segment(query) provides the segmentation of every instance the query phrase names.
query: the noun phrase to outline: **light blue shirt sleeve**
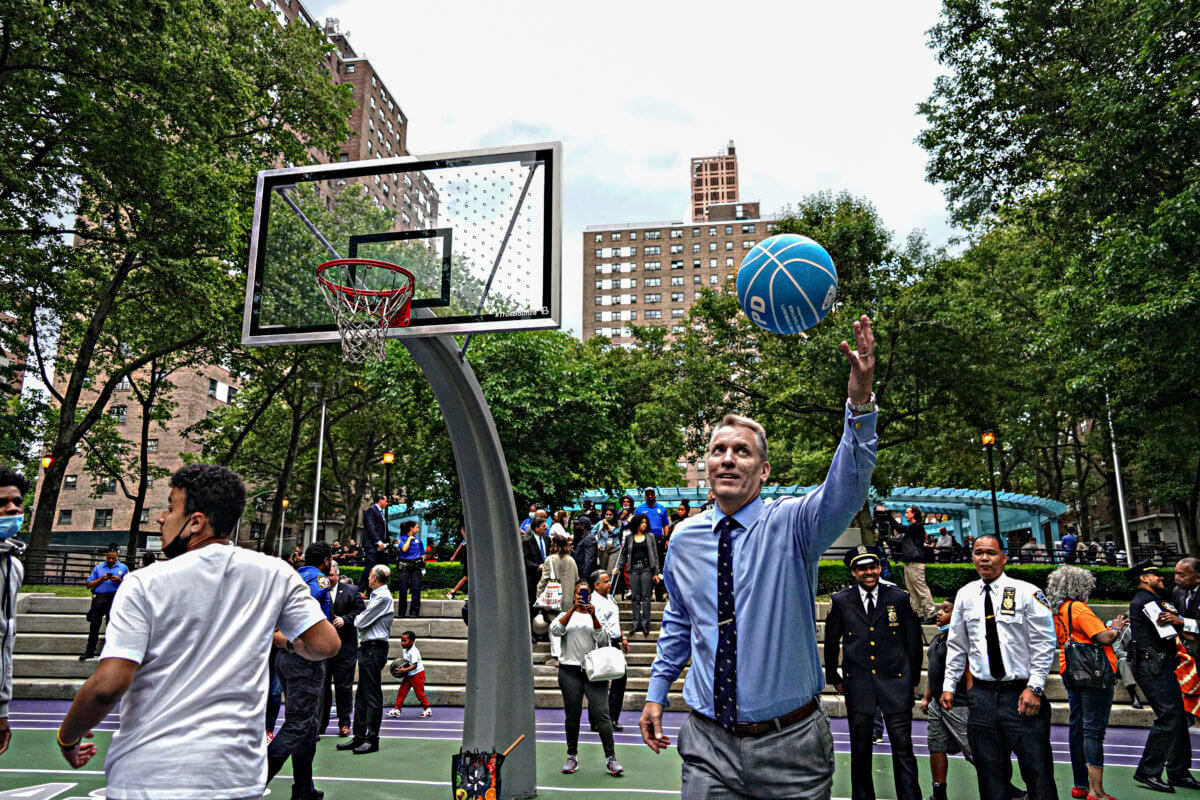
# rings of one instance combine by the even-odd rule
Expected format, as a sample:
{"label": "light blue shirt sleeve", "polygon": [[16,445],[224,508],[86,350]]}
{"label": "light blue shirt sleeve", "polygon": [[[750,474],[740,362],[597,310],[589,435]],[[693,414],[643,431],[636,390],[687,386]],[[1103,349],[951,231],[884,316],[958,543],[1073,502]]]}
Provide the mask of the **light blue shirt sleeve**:
{"label": "light blue shirt sleeve", "polygon": [[668,693],[671,686],[681,673],[691,654],[691,643],[692,623],[685,606],[678,600],[679,594],[670,570],[671,563],[669,558],[662,577],[668,593],[668,601],[663,613],[656,657],[652,665],[646,700],[668,706]]}
{"label": "light blue shirt sleeve", "polygon": [[814,564],[855,518],[869,492],[871,476],[875,465],[877,438],[876,433],[877,411],[853,417],[848,408],[844,412],[844,430],[840,445],[835,452],[825,480],[818,488],[801,500],[792,512],[796,522],[791,528],[807,561]]}

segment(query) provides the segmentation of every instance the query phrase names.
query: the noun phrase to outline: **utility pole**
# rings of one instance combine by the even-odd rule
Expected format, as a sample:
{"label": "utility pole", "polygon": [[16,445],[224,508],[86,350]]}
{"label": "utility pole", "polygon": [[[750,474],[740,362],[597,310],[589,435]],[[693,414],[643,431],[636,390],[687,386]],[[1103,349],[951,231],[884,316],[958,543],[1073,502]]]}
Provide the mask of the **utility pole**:
{"label": "utility pole", "polygon": [[1000,525],[994,475],[993,452],[995,441],[995,437],[994,433],[989,431],[982,434],[981,438],[987,454],[989,480],[994,526],[994,531],[997,536],[1001,536]]}

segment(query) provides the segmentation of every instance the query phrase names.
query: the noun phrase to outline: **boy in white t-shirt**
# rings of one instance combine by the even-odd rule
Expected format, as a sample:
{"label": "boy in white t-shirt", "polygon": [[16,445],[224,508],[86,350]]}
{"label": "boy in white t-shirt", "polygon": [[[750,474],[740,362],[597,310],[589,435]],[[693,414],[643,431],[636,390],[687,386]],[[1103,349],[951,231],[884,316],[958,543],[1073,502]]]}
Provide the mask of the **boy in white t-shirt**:
{"label": "boy in white t-shirt", "polygon": [[432,717],[432,712],[424,690],[425,682],[425,670],[420,652],[415,643],[417,635],[411,630],[402,633],[400,639],[402,647],[402,664],[407,663],[407,667],[399,671],[403,676],[397,695],[395,707],[386,713],[389,718],[400,718],[402,705],[410,689],[414,690],[416,697],[423,707],[420,717]]}
{"label": "boy in white t-shirt", "polygon": [[266,743],[262,730],[267,694],[267,656],[276,627],[286,636],[288,649],[310,660],[328,659],[340,649],[340,640],[301,578],[285,561],[231,545],[229,537],[245,506],[245,488],[234,471],[214,465],[188,465],[172,476],[169,506],[158,518],[166,560],[129,574],[116,594],[97,671],[83,684],[57,733],[63,755],[73,768],[83,767],[98,751],[94,743],[81,744],[119,701],[123,701],[119,728],[112,738],[106,761],[107,797],[116,800],[228,800],[263,796],[266,777]]}

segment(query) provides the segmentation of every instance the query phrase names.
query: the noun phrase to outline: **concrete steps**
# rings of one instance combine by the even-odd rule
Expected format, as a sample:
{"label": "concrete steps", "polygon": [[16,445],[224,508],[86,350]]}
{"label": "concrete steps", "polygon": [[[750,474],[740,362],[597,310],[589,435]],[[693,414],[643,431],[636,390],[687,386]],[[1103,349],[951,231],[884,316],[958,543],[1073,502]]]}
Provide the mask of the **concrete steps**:
{"label": "concrete steps", "polygon": [[[14,697],[18,699],[71,699],[99,662],[77,660],[86,645],[88,626],[85,615],[91,603],[88,599],[25,594],[18,600],[17,633],[14,650]],[[399,634],[410,629],[416,634],[427,669],[426,694],[435,706],[463,706],[466,700],[467,627],[461,620],[462,601],[422,600],[422,617],[396,619],[392,627],[389,655],[393,658],[400,656]],[[630,640],[629,664],[624,710],[640,712],[649,681],[664,603],[652,603],[651,637],[634,636]],[[535,703],[540,708],[562,708],[557,682],[557,669],[544,663],[549,657],[549,643],[532,645]],[[1118,688],[1110,721],[1111,725],[1148,727],[1154,719],[1150,709],[1132,709],[1123,688]],[[1050,675],[1045,691],[1051,702],[1053,721],[1059,725],[1067,722],[1066,694],[1058,675]],[[844,699],[827,685],[820,698],[830,715],[846,716]],[[686,667],[669,694],[672,710],[685,710],[681,692],[687,672]],[[386,671],[383,676],[385,703],[394,704],[398,682]],[[1105,621],[1122,612],[1124,607],[1095,605],[1094,610]],[[628,633],[632,626],[630,604],[620,601],[622,630]],[[818,640],[822,640],[828,603],[817,604]],[[938,632],[935,626],[924,626],[927,640]],[[923,675],[916,692],[924,692],[927,678]],[[913,711],[918,718],[922,716],[915,702]],[[415,704],[415,697],[410,695],[406,704]]]}

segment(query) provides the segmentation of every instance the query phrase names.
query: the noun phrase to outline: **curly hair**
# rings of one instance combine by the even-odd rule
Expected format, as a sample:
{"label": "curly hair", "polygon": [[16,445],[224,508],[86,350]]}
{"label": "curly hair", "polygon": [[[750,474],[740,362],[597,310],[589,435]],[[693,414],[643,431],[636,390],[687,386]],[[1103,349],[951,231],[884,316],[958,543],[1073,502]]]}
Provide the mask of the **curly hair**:
{"label": "curly hair", "polygon": [[321,567],[327,559],[332,557],[332,550],[331,545],[324,541],[315,541],[308,546],[304,552],[304,561],[306,566],[317,567]]}
{"label": "curly hair", "polygon": [[1074,566],[1063,566],[1050,573],[1047,582],[1047,597],[1053,609],[1057,609],[1065,602],[1069,600],[1086,602],[1096,585],[1096,578],[1090,571]]}
{"label": "curly hair", "polygon": [[27,479],[22,475],[7,467],[0,466],[0,486],[15,486],[22,495],[28,494],[29,489],[29,484]]}
{"label": "curly hair", "polygon": [[183,467],[172,476],[169,486],[185,491],[184,513],[189,515],[196,512],[204,513],[208,519],[214,532],[221,536],[230,534],[244,511],[246,500],[245,486],[237,473],[226,467],[209,464],[194,464]]}

